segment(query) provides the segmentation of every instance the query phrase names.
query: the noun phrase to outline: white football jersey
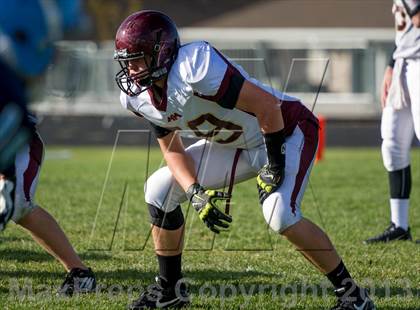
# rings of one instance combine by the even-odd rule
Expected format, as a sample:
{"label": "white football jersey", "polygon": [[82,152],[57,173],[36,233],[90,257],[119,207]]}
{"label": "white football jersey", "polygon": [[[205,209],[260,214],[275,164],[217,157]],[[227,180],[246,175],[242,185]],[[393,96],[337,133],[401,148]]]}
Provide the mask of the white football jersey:
{"label": "white football jersey", "polygon": [[[401,58],[420,58],[420,28],[415,27],[412,22],[410,17],[407,12],[402,1],[400,0],[394,0],[394,4],[392,10],[395,17],[396,37],[395,41],[396,45],[396,49],[394,52],[393,57],[394,59]],[[420,5],[420,0],[411,0],[406,2],[408,6],[409,4],[413,8]]]}
{"label": "white football jersey", "polygon": [[259,124],[255,116],[235,108],[236,100],[245,79],[258,85],[273,94],[281,100],[286,135],[290,135],[300,120],[311,119],[315,122],[318,122],[313,115],[298,99],[286,95],[252,78],[238,65],[228,60],[207,42],[201,41],[184,45],[179,49],[177,58],[171,68],[166,82],[163,88],[163,93],[160,101],[155,99],[153,93],[150,89],[135,97],[131,97],[121,91],[120,102],[125,108],[144,117],[155,125],[172,130],[179,130],[181,136],[200,138],[205,138],[217,143],[236,148],[252,148],[264,143]]}

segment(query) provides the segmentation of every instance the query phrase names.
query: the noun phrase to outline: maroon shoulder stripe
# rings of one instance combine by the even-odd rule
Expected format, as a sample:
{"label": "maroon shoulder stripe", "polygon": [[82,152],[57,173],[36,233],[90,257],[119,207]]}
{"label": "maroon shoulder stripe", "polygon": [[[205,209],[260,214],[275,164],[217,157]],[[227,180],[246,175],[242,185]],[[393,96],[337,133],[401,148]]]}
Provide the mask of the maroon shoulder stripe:
{"label": "maroon shoulder stripe", "polygon": [[194,92],[194,95],[207,100],[211,101],[216,102],[221,106],[225,108],[232,109],[235,107],[241,89],[245,79],[239,71],[239,70],[232,65],[217,49],[213,48],[216,53],[223,59],[227,66],[224,76],[218,90],[216,94],[211,96],[209,95],[205,95]]}

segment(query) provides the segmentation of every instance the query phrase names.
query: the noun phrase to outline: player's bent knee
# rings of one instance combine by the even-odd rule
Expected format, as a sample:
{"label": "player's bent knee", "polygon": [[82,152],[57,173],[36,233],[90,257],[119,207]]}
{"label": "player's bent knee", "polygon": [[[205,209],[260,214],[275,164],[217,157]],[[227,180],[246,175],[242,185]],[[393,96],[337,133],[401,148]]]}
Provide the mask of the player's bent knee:
{"label": "player's bent knee", "polygon": [[286,229],[300,221],[302,217],[298,209],[296,209],[294,213],[288,200],[283,200],[281,196],[277,193],[272,193],[264,202],[263,207],[263,213],[265,220],[272,230],[278,233],[282,233]]}
{"label": "player's bent knee", "polygon": [[[171,189],[173,185],[173,179],[172,175],[167,167],[163,167],[152,174],[147,180],[144,185],[145,199],[146,203],[156,206],[165,206],[166,211],[173,211],[165,205],[171,200]],[[174,209],[177,204],[170,206]]]}
{"label": "player's bent knee", "polygon": [[149,212],[150,216],[150,222],[155,226],[168,230],[176,230],[181,227],[184,223],[184,218],[181,207],[178,205],[173,211],[169,212],[165,212],[158,208],[148,203]]}
{"label": "player's bent knee", "polygon": [[13,222],[18,223],[28,215],[35,209],[39,207],[31,201],[27,201],[26,199],[17,197],[15,198],[14,209],[15,209],[12,218]]}

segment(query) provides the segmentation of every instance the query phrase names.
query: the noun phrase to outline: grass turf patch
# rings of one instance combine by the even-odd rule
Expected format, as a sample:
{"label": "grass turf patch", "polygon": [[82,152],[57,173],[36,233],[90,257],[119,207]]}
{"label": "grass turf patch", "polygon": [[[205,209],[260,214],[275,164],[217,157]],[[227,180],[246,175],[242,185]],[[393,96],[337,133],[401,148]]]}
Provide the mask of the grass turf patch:
{"label": "grass turf patch", "polygon": [[[147,209],[144,202],[143,184],[147,176],[163,164],[160,152],[154,148],[148,157],[146,148],[118,148],[110,166],[111,148],[69,148],[49,147],[37,191],[36,201],[56,218],[86,263],[96,271],[100,288],[96,294],[71,298],[56,298],[54,292],[64,278],[64,271],[58,263],[35,244],[27,233],[14,224],[10,224],[5,232],[0,235],[0,308],[13,309],[122,309],[143,289],[152,282],[157,270],[157,263],[152,250]],[[229,232],[215,237],[200,221],[194,211],[183,205],[186,223],[185,254],[183,258],[184,273],[190,282],[194,308],[207,309],[280,309],[317,309],[331,307],[335,301],[329,284],[287,241],[267,230],[258,201],[254,179],[235,186],[231,209],[234,221]],[[420,256],[419,246],[409,241],[384,245],[364,246],[362,240],[382,231],[388,225],[389,217],[387,175],[383,167],[379,149],[328,149],[324,160],[314,167],[302,206],[303,214],[324,229],[329,235],[355,279],[371,290],[371,294],[379,309],[420,309]],[[410,221],[414,238],[420,227],[420,151],[416,148],[412,153],[413,187],[410,214]]]}

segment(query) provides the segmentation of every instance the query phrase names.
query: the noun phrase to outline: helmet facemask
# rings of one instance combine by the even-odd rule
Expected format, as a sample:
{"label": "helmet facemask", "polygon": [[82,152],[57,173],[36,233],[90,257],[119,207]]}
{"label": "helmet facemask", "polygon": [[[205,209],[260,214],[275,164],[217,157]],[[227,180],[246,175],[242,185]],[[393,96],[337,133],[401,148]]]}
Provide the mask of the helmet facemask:
{"label": "helmet facemask", "polygon": [[[164,75],[166,75],[167,71],[165,67],[160,68],[156,66],[156,54],[147,58],[143,52],[134,54],[127,55],[125,50],[121,51],[116,51],[113,58],[119,62],[121,69],[116,75],[115,79],[119,88],[125,93],[130,96],[136,96],[150,88],[155,81],[162,79]],[[130,74],[129,67],[129,61],[138,59],[142,59],[143,57],[146,67],[146,69],[134,74]]]}
{"label": "helmet facemask", "polygon": [[[165,77],[168,73],[168,69],[178,54],[174,53],[171,58],[164,63],[159,63],[159,57],[162,49],[166,48],[167,42],[160,42],[153,45],[154,46],[152,55],[147,55],[143,52],[129,54],[126,50],[116,50],[114,54],[114,59],[118,61],[122,69],[117,73],[115,78],[118,86],[125,93],[130,96],[137,96],[141,93],[152,87],[153,83]],[[129,68],[129,61],[132,60],[141,59],[142,57],[147,68],[135,74],[130,75]]]}

